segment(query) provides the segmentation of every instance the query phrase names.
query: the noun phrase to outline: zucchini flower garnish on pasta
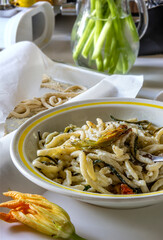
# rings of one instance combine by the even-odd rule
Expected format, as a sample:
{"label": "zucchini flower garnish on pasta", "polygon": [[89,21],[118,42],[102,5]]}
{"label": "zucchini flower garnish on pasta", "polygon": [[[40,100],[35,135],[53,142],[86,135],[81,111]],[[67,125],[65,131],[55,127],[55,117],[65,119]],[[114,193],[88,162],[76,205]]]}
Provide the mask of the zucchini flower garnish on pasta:
{"label": "zucchini flower garnish on pasta", "polygon": [[20,222],[40,232],[55,238],[71,239],[78,240],[85,240],[75,233],[75,229],[73,225],[70,220],[70,218],[66,211],[57,205],[49,201],[44,197],[39,195],[33,194],[22,193],[14,191],[9,191],[2,194],[13,198],[13,200],[1,203],[0,202],[0,207],[6,207],[11,209],[8,213],[4,213],[0,212],[0,219],[10,223],[16,222]]}

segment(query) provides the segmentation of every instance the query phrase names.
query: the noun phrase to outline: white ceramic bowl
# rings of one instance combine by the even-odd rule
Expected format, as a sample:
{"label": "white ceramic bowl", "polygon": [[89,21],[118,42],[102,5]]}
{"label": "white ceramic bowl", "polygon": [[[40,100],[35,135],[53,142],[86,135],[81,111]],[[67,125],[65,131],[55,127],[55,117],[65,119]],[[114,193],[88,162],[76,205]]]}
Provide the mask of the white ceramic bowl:
{"label": "white ceramic bowl", "polygon": [[55,130],[59,131],[63,131],[64,128],[71,123],[80,126],[84,124],[88,120],[95,121],[97,117],[99,117],[106,121],[110,120],[110,115],[117,117],[115,118],[125,119],[137,117],[140,121],[146,119],[159,126],[163,126],[163,103],[155,101],[136,99],[104,98],[106,99],[90,100],[66,104],[43,112],[33,117],[22,125],[17,131],[12,141],[10,150],[12,159],[17,168],[23,175],[36,184],[48,190],[62,194],[82,201],[101,206],[115,208],[133,208],[146,206],[158,203],[163,201],[163,191],[143,194],[123,195],[110,195],[86,192],[75,190],[56,183],[45,177],[34,168],[31,163],[36,156],[38,137],[38,131],[44,132],[45,131],[51,132]]}

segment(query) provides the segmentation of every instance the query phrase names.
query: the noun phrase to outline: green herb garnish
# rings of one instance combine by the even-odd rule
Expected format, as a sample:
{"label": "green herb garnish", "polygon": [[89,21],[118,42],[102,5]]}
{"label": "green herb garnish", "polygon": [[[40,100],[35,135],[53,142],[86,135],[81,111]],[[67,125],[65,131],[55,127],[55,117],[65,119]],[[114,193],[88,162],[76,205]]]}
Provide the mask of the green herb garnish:
{"label": "green herb garnish", "polygon": [[82,190],[85,191],[86,191],[92,187],[89,185],[85,185],[84,189]]}
{"label": "green herb garnish", "polygon": [[130,188],[132,189],[134,193],[141,193],[141,189],[139,188],[134,188],[129,185],[118,172],[112,165],[104,162],[105,161],[99,160],[95,160],[94,162],[94,166],[96,164],[103,163],[105,167],[106,166],[109,167],[112,173],[116,175],[121,182],[121,183],[125,184]]}

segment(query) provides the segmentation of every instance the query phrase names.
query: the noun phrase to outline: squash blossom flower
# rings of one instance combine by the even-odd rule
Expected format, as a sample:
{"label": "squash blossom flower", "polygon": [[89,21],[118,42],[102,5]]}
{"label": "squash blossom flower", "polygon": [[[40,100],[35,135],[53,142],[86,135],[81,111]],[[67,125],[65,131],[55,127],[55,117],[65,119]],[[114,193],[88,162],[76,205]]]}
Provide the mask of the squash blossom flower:
{"label": "squash blossom flower", "polygon": [[25,224],[32,228],[36,229],[38,231],[55,238],[71,239],[78,240],[85,240],[79,236],[75,233],[75,229],[73,225],[70,220],[70,218],[66,211],[57,205],[49,201],[44,197],[39,195],[33,194],[22,193],[14,191],[10,191],[2,194],[13,198],[13,200],[1,203],[0,202],[0,207],[6,207],[11,209],[8,213],[4,213],[0,212],[0,219],[5,221],[9,223],[16,222],[20,222]]}

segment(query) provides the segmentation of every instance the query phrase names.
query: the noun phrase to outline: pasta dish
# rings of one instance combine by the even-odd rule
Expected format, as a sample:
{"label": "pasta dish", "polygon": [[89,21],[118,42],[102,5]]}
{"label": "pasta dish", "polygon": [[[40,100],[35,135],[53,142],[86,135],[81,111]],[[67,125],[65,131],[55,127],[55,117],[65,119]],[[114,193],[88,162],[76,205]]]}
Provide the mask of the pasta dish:
{"label": "pasta dish", "polygon": [[[15,130],[16,129],[29,118],[39,113],[48,109],[53,108],[65,103],[66,102],[82,93],[88,89],[84,86],[78,85],[71,85],[67,83],[63,83],[54,79],[48,75],[44,74],[42,78],[42,83],[41,81],[40,89],[44,89],[44,94],[39,94],[42,96],[23,100],[16,105],[14,109],[10,112],[6,120],[5,125],[5,135]],[[49,89],[51,89],[50,91],[49,93]]]}
{"label": "pasta dish", "polygon": [[48,178],[62,185],[84,191],[105,194],[132,194],[153,192],[163,190],[163,160],[157,162],[153,160],[155,156],[159,156],[163,158],[163,128],[158,128],[153,124],[146,120],[139,121],[136,119],[123,120],[115,118],[111,115],[112,121],[104,122],[101,118],[97,118],[95,123],[88,121],[81,127],[76,126],[71,124],[65,128],[62,133],[55,131],[51,133],[47,132],[38,132],[38,143],[37,158],[32,161],[33,166]]}
{"label": "pasta dish", "polygon": [[86,87],[78,85],[74,85],[70,86],[68,84],[64,84],[59,82],[57,82],[50,77],[44,74],[43,77],[42,82],[40,87],[42,88],[46,88],[54,90],[54,92],[50,92],[46,93],[40,97],[35,97],[32,99],[27,99],[20,102],[9,115],[8,118],[14,117],[18,119],[22,119],[25,118],[30,117],[40,112],[60,105],[64,103],[74,97],[78,95],[86,90]]}

